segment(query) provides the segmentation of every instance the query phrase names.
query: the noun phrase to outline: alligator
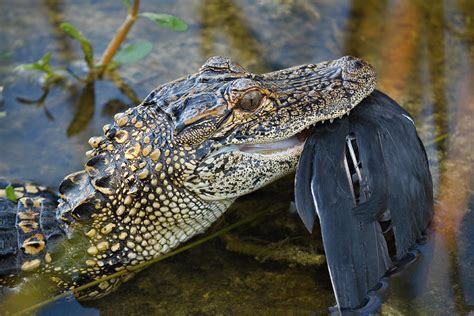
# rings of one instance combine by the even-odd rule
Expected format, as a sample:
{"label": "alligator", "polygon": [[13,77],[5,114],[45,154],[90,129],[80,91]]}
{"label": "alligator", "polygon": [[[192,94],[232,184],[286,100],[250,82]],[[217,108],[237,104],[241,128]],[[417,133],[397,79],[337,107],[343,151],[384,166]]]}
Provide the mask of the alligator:
{"label": "alligator", "polygon": [[[63,292],[162,255],[210,227],[238,197],[254,191],[295,170],[309,131],[317,122],[332,121],[348,113],[375,89],[376,79],[374,68],[361,59],[348,56],[335,60],[289,68],[260,75],[249,72],[227,58],[216,56],[207,60],[197,73],[162,85],[154,90],[138,105],[114,116],[114,123],[103,126],[104,136],[90,138],[91,150],[86,153],[88,159],[83,170],[67,175],[59,186],[59,195],[49,189],[30,183],[12,182],[17,201],[6,199],[8,181],[0,183],[0,285],[14,288],[26,278],[45,277]],[[101,283],[76,295],[82,300],[99,298],[111,292],[133,274],[128,274]]]}

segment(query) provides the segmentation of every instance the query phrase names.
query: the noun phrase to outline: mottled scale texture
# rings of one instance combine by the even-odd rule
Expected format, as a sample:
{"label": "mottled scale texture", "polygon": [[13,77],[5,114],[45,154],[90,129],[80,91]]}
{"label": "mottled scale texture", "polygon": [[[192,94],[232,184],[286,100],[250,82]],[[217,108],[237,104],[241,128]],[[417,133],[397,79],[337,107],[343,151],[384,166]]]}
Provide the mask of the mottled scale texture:
{"label": "mottled scale texture", "polygon": [[[13,267],[0,277],[7,283],[7,278],[14,277],[21,280],[23,276],[42,276],[55,283],[60,291],[71,289],[91,281],[160,256],[199,233],[203,232],[220,217],[236,198],[253,191],[295,170],[304,142],[304,130],[321,121],[335,119],[347,113],[375,88],[375,73],[370,65],[355,57],[345,57],[332,61],[299,66],[261,75],[248,72],[241,66],[224,57],[212,57],[194,74],[165,84],[152,91],[141,104],[115,116],[113,123],[103,127],[104,135],[89,139],[92,149],[85,154],[88,158],[84,170],[67,175],[59,187],[60,198],[56,209],[56,200],[51,199],[47,209],[61,235],[60,242],[50,243],[47,239],[41,252],[10,263],[18,255],[6,253],[0,257],[0,267]],[[1,217],[6,219],[4,225],[9,233],[18,231],[12,219],[31,207],[30,203],[20,199],[18,204],[0,204]],[[97,298],[109,293],[132,274],[128,274],[118,279],[110,280],[77,294],[82,299]],[[29,262],[43,256],[41,260],[32,262],[25,270],[18,267],[20,263]],[[42,206],[35,206],[31,210],[36,213]],[[13,252],[18,252],[18,246],[12,245]],[[22,235],[21,240],[32,236]]]}
{"label": "mottled scale texture", "polygon": [[[44,187],[29,183],[22,183],[15,181],[7,181],[0,179],[0,276],[0,286],[13,285],[18,284],[21,280],[20,276],[22,272],[34,271],[42,265],[46,264],[50,259],[50,253],[58,242],[62,241],[65,236],[64,226],[56,217],[57,200],[58,196]],[[5,190],[8,185],[12,186],[17,202],[7,199]]]}

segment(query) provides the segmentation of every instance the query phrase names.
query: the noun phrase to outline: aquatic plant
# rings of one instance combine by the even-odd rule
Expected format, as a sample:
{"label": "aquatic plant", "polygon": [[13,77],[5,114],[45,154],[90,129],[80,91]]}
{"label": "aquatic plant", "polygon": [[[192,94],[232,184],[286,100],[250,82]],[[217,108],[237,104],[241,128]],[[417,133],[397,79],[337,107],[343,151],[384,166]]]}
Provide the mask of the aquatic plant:
{"label": "aquatic plant", "polygon": [[[123,65],[135,63],[149,55],[153,48],[153,43],[146,41],[122,45],[126,39],[129,32],[135,23],[140,18],[144,18],[151,21],[159,27],[169,29],[173,31],[180,32],[187,30],[187,24],[181,19],[175,16],[163,13],[145,12],[139,13],[140,0],[135,0],[132,2],[128,0],[123,0],[124,5],[128,8],[128,12],[127,16],[107,46],[100,59],[97,62],[94,57],[94,48],[90,40],[78,29],[70,23],[64,22],[60,24],[61,30],[80,44],[84,59],[87,65],[88,73],[87,78],[80,78],[72,73],[75,78],[87,83],[99,78],[105,77],[104,75],[117,69]],[[47,52],[42,58],[35,62],[27,64],[21,64],[15,68],[20,71],[39,71],[43,73],[42,80],[43,86],[43,90],[47,91],[49,86],[58,81],[64,78],[64,72],[62,68],[54,67],[50,64],[51,53]]]}
{"label": "aquatic plant", "polygon": [[5,189],[5,191],[7,199],[13,202],[16,202],[17,200],[16,195],[14,189],[11,185],[8,185]]}

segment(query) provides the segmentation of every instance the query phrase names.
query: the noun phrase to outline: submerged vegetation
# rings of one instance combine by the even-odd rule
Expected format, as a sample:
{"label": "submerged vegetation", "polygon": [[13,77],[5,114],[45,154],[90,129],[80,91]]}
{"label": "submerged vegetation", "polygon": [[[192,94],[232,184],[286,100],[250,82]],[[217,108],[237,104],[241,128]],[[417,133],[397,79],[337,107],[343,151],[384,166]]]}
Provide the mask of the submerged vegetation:
{"label": "submerged vegetation", "polygon": [[102,277],[83,285],[62,293],[51,298],[45,299],[40,301],[21,310],[11,310],[16,315],[23,315],[28,314],[48,304],[81,292],[85,290],[98,285],[103,282],[124,276],[130,273],[139,271],[153,264],[198,246],[211,240],[224,235],[231,231],[246,225],[253,224],[273,214],[274,215],[284,209],[284,205],[278,204],[268,208],[264,209],[223,228],[213,233],[186,244],[176,249],[154,259],[132,266],[130,266],[125,269],[109,275]]}

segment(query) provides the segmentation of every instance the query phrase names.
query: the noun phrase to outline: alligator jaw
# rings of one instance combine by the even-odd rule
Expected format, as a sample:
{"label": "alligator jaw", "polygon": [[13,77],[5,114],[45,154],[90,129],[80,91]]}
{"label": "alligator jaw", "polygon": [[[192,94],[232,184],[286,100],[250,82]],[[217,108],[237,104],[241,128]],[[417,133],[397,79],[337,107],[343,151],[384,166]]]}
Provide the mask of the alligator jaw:
{"label": "alligator jaw", "polygon": [[[213,157],[220,154],[238,151],[245,154],[256,154],[269,157],[274,156],[287,156],[292,153],[299,156],[302,151],[305,141],[315,127],[320,124],[324,124],[326,120],[322,120],[305,128],[290,137],[272,142],[258,143],[225,146],[213,152],[209,157]],[[331,118],[327,120],[329,124],[333,123],[334,119]],[[336,118],[340,119],[345,115],[342,115]],[[345,114],[349,115],[350,111]]]}

